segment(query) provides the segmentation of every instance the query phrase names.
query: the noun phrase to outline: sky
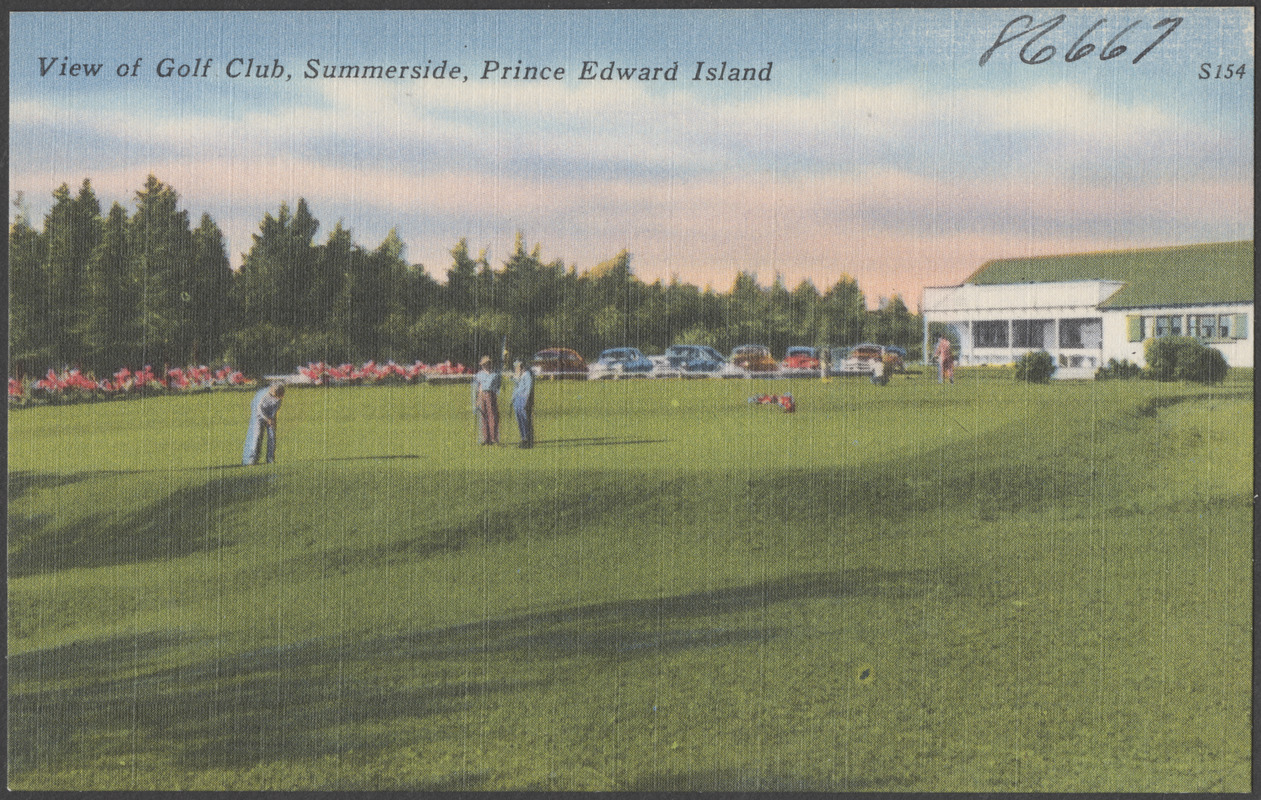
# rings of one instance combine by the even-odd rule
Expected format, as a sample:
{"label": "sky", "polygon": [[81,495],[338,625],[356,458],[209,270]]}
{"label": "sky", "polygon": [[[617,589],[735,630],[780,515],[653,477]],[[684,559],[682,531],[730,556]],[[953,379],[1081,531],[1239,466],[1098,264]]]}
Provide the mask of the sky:
{"label": "sky", "polygon": [[[543,257],[585,270],[627,249],[634,273],[645,282],[674,279],[727,292],[740,270],[793,287],[805,279],[824,291],[845,274],[856,279],[872,305],[897,292],[915,309],[925,286],[954,285],[988,259],[1253,238],[1253,9],[1030,9],[225,12],[31,12],[10,14],[10,201],[19,191],[37,228],[58,186],[90,179],[105,212],[116,201],[131,209],[149,173],[176,189],[193,225],[207,212],[223,230],[231,263],[239,267],[265,214],[304,198],[321,225],[318,242],[340,221],[369,249],[395,229],[407,246],[406,257],[443,281],[459,238],[498,266],[510,255],[518,231]],[[437,66],[459,66],[465,79],[322,78],[323,66]],[[579,80],[584,61],[597,69],[677,66],[676,80]],[[484,77],[486,61],[514,67],[564,67],[561,81]],[[698,64],[759,70],[770,80],[693,80]],[[72,64],[101,64],[96,75],[70,75]],[[158,75],[167,64],[203,75]],[[1243,77],[1217,78],[1247,63]]]}

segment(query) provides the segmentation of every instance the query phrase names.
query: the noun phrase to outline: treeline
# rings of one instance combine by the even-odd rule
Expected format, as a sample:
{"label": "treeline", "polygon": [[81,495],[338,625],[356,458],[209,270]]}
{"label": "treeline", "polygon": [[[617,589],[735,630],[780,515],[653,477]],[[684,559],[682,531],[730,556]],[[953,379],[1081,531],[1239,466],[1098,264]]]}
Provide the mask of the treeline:
{"label": "treeline", "polygon": [[132,213],[116,202],[105,215],[88,179],[75,194],[63,183],[40,231],[33,226],[19,196],[10,234],[10,355],[16,371],[31,373],[68,365],[102,373],[124,365],[232,363],[250,374],[290,371],[309,362],[343,363],[377,359],[474,362],[480,353],[496,353],[505,335],[512,353],[529,353],[547,346],[572,347],[590,358],[609,346],[636,346],[652,354],[673,343],[709,344],[725,352],[744,342],[766,344],[778,358],[790,344],[853,344],[865,339],[919,351],[921,322],[897,296],[871,312],[857,283],[845,274],[823,293],[806,280],[790,291],[777,276],[770,288],[760,286],[752,274],[740,272],[727,293],[675,281],[646,284],[634,276],[627,251],[582,272],[559,259],[543,262],[538,244],[528,251],[520,233],[510,258],[494,267],[483,252],[474,258],[463,238],[453,248],[444,284],[434,279],[422,265],[406,263],[403,243],[393,229],[375,249],[365,249],[340,222],[318,243],[319,224],[303,199],[264,217],[239,270],[231,270],[220,229],[207,213],[194,229],[175,191],[152,175],[137,193]]}

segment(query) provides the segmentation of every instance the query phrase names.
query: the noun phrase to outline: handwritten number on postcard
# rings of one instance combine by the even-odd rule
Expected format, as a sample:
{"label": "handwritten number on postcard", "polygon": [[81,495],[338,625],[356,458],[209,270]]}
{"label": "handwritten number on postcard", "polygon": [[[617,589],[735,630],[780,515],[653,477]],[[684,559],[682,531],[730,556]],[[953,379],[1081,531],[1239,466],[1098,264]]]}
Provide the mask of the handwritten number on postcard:
{"label": "handwritten number on postcard", "polygon": [[[1055,57],[1058,49],[1050,43],[1034,50],[1038,40],[1062,24],[1067,15],[1061,14],[1035,25],[1033,16],[1027,15],[1018,16],[1005,25],[991,47],[983,53],[979,60],[979,66],[984,66],[995,52],[1004,46],[1022,37],[1032,34],[1019,51],[1019,60],[1031,65],[1044,63]],[[1106,18],[1101,18],[1077,38],[1065,53],[1065,61],[1071,63],[1079,60],[1096,51],[1096,45],[1086,40],[1101,25],[1106,22]],[[1138,19],[1124,28],[1099,49],[1099,58],[1104,61],[1116,58],[1127,51],[1127,46],[1119,43],[1120,39],[1143,21]],[[1131,63],[1137,63],[1181,24],[1183,17],[1168,17],[1154,24],[1151,30],[1165,30],[1136,56]]]}

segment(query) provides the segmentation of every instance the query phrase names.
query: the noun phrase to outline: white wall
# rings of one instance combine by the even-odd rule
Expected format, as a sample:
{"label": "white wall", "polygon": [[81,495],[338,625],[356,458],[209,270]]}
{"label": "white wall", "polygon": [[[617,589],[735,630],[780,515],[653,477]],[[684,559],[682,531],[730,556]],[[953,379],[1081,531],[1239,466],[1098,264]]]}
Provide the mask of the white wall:
{"label": "white wall", "polygon": [[1173,307],[1168,308],[1120,309],[1104,311],[1104,359],[1128,360],[1145,367],[1144,349],[1145,341],[1128,342],[1127,318],[1136,314],[1145,318],[1145,339],[1153,336],[1155,317],[1179,315],[1183,317],[1181,329],[1184,336],[1188,333],[1188,316],[1245,314],[1248,319],[1247,337],[1243,339],[1209,340],[1204,343],[1221,351],[1229,365],[1236,367],[1253,367],[1255,356],[1255,303],[1240,303]]}
{"label": "white wall", "polygon": [[[1095,370],[1110,359],[1127,360],[1144,366],[1143,342],[1128,342],[1127,317],[1137,314],[1145,318],[1145,339],[1154,336],[1154,317],[1182,315],[1182,335],[1188,335],[1188,316],[1246,314],[1248,319],[1247,338],[1209,340],[1204,343],[1221,351],[1231,366],[1254,367],[1256,317],[1254,303],[1218,304],[1162,308],[1102,310],[1097,307],[1124,285],[1114,281],[1076,281],[1062,282],[925,288],[921,309],[926,324],[937,322],[953,326],[960,337],[960,365],[1010,364],[1031,348],[1014,346],[1009,327],[1007,347],[977,347],[973,339],[973,324],[980,321],[1055,319],[1043,348],[1057,358],[1056,378],[1092,378]],[[1102,342],[1079,348],[1061,348],[1058,343],[1061,322],[1072,319],[1102,319]],[[929,342],[925,352],[932,353],[933,342]]]}
{"label": "white wall", "polygon": [[926,322],[941,322],[953,326],[960,337],[959,363],[963,365],[1010,364],[1034,347],[1015,346],[1009,327],[1006,347],[981,347],[974,345],[972,324],[980,321],[1053,320],[1042,348],[1057,358],[1057,378],[1089,378],[1106,361],[1100,343],[1082,348],[1060,348],[1059,343],[1060,324],[1063,320],[1082,319],[1100,319],[1103,315],[1097,306],[1123,286],[1122,282],[1089,280],[1060,282],[926,288],[921,308]]}

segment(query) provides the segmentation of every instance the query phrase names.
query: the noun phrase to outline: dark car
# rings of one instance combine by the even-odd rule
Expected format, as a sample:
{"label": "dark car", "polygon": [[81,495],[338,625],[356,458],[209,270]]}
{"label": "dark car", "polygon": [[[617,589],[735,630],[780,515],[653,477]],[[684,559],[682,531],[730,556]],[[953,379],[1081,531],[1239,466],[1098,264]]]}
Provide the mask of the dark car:
{"label": "dark car", "polygon": [[727,370],[727,364],[722,355],[710,347],[702,345],[671,345],[666,350],[663,357],[665,369],[679,372],[684,375],[721,375]]}
{"label": "dark car", "polygon": [[820,363],[819,354],[817,348],[806,346],[792,346],[787,349],[782,365],[783,369],[795,371],[818,371]]}
{"label": "dark car", "polygon": [[737,347],[732,352],[731,361],[734,365],[750,373],[758,373],[775,372],[779,371],[779,365],[772,357],[768,348],[761,345],[750,344]]}
{"label": "dark car", "polygon": [[653,363],[636,348],[610,348],[602,352],[596,362],[591,365],[588,377],[595,378],[602,378],[638,375],[645,376],[652,371],[654,367]]}
{"label": "dark car", "polygon": [[581,355],[571,349],[561,348],[550,348],[536,352],[531,368],[539,377],[548,378],[586,378],[588,373],[587,365]]}

